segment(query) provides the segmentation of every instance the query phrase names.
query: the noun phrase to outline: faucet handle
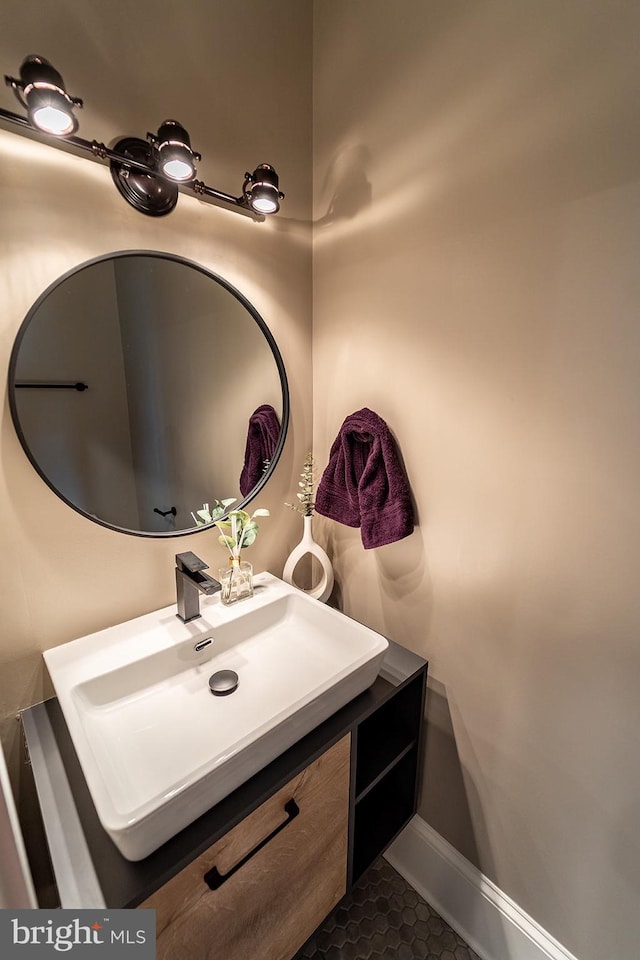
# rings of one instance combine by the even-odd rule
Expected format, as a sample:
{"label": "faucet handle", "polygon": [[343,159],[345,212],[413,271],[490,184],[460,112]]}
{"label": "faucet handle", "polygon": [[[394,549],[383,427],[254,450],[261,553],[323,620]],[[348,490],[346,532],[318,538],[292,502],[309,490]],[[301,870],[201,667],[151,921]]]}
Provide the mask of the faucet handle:
{"label": "faucet handle", "polygon": [[176,564],[179,569],[185,572],[191,573],[195,573],[209,568],[209,565],[203,561],[192,552],[190,551],[175,555]]}

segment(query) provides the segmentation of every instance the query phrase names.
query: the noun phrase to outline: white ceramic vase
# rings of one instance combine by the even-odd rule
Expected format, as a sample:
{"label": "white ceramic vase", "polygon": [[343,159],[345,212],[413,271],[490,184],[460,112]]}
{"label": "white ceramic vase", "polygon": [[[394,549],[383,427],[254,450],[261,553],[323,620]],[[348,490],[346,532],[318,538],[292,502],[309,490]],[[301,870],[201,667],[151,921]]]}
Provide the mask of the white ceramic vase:
{"label": "white ceramic vase", "polygon": [[283,580],[291,585],[296,586],[293,578],[294,570],[301,559],[307,555],[314,557],[318,560],[322,570],[322,575],[318,584],[307,590],[303,590],[307,595],[324,602],[329,598],[334,584],[334,574],[330,559],[324,550],[313,538],[312,525],[312,516],[303,516],[304,529],[302,539],[289,556],[285,564],[283,572]]}

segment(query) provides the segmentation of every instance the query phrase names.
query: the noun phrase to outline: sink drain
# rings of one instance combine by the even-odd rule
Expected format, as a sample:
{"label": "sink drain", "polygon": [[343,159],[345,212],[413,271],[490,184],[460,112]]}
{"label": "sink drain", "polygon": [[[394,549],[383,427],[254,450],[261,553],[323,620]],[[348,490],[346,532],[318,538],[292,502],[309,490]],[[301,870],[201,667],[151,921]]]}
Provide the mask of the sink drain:
{"label": "sink drain", "polygon": [[235,671],[229,670],[222,670],[213,674],[209,679],[209,686],[213,695],[218,696],[225,696],[231,694],[237,689],[239,681],[238,675]]}

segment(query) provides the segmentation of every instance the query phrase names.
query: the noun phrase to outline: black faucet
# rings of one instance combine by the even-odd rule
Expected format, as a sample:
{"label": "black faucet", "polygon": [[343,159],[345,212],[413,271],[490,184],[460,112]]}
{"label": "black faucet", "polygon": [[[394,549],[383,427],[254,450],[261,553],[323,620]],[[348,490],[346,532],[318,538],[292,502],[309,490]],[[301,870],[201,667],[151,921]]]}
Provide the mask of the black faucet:
{"label": "black faucet", "polygon": [[176,555],[176,568],[175,572],[177,592],[177,616],[186,623],[200,616],[199,603],[199,594],[212,595],[221,589],[221,584],[209,575],[201,572],[208,569],[208,565],[198,558],[194,553],[190,551]]}

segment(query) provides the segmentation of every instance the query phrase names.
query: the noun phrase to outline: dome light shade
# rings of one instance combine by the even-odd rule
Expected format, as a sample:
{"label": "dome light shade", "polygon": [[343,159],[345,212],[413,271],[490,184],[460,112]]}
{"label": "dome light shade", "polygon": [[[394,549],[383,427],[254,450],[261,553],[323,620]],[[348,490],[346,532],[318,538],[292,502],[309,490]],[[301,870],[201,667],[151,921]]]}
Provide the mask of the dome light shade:
{"label": "dome light shade", "polygon": [[196,175],[196,161],[201,160],[201,155],[192,150],[189,135],[184,127],[175,120],[166,120],[161,125],[156,136],[148,135],[155,147],[158,159],[157,166],[160,173],[170,179],[184,183],[193,180]]}
{"label": "dome light shade", "polygon": [[262,163],[251,173],[246,173],[243,194],[247,203],[255,212],[265,215],[277,213],[280,206],[280,200],[284,198],[284,194],[279,189],[279,180],[277,172],[270,164]]}
{"label": "dome light shade", "polygon": [[38,56],[28,56],[21,65],[19,81],[9,80],[19,99],[27,109],[29,121],[36,127],[44,132],[57,136],[67,136],[77,131],[78,123],[73,111],[74,106],[82,106],[82,101],[67,94],[62,76],[46,59]]}

